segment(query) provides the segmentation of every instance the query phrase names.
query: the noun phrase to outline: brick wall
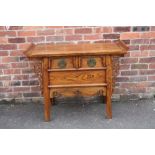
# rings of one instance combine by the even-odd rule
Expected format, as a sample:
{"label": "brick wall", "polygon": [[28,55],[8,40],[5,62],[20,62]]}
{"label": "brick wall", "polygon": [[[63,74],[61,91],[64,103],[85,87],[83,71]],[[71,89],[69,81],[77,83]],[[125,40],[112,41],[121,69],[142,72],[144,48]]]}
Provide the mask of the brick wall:
{"label": "brick wall", "polygon": [[23,51],[27,49],[32,41],[34,44],[43,43],[71,43],[93,42],[112,41],[120,38],[120,39],[125,41],[125,43],[129,45],[129,52],[125,57],[120,59],[120,69],[119,74],[116,80],[116,84],[114,92],[114,98],[131,99],[139,98],[153,97],[155,93],[155,27],[146,27],[148,26],[140,27],[113,27],[83,26],[27,26],[11,26],[6,31],[6,27],[0,26],[0,99],[17,99],[38,98],[41,96],[40,91],[38,84],[38,79],[33,70],[32,66],[33,62],[28,60],[23,54]]}

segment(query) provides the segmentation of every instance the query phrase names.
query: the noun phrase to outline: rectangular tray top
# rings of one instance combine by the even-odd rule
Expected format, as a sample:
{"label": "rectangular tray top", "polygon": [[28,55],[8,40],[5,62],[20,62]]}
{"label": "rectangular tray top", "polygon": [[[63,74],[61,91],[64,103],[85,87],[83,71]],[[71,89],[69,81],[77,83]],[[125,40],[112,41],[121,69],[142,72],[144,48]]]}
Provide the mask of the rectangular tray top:
{"label": "rectangular tray top", "polygon": [[109,43],[95,43],[89,44],[91,43],[73,44],[40,44],[36,45],[32,44],[27,51],[26,51],[23,53],[29,57],[46,57],[53,56],[51,57],[58,56],[76,56],[81,55],[79,56],[86,55],[123,55],[127,53],[128,48],[123,42],[119,40],[120,41]]}

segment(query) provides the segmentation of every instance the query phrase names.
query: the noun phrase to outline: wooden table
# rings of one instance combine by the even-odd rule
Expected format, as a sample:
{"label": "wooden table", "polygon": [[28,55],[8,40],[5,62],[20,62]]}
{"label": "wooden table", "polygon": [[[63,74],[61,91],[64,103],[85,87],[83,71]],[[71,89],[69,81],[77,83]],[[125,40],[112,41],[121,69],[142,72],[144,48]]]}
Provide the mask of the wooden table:
{"label": "wooden table", "polygon": [[113,79],[112,81],[113,73],[113,65],[112,60],[113,56],[122,56],[127,53],[128,47],[121,41],[113,43],[95,43],[89,44],[91,43],[75,44],[48,44],[32,45],[28,50],[24,52],[27,57],[32,58],[36,58],[41,60],[41,66],[36,69],[40,78],[44,99],[44,115],[45,121],[49,121],[51,112],[51,103],[53,98],[58,95],[61,94],[65,96],[76,96],[74,95],[91,96],[97,94],[95,93],[105,96],[106,100],[106,118],[112,118],[112,108],[111,103],[112,89]]}

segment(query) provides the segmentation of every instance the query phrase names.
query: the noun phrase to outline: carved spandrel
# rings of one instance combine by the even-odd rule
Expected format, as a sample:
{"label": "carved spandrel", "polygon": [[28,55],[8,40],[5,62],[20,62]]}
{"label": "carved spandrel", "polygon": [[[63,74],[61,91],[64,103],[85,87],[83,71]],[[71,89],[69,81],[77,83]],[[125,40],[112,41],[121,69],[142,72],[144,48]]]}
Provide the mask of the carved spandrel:
{"label": "carved spandrel", "polygon": [[120,68],[119,63],[119,57],[115,57],[117,56],[113,57],[112,61],[113,73],[113,88],[114,88],[116,80],[116,78],[119,73],[119,66]]}
{"label": "carved spandrel", "polygon": [[38,61],[40,62],[35,62],[34,65],[34,71],[37,75],[39,80],[40,90],[41,88],[41,92],[43,95],[43,85],[42,72],[42,62]]}

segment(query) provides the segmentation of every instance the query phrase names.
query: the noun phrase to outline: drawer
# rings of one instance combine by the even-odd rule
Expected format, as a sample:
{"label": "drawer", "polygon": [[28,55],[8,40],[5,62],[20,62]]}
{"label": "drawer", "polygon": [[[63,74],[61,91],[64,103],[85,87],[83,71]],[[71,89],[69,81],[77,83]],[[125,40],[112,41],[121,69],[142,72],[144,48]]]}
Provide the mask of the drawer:
{"label": "drawer", "polygon": [[106,88],[104,87],[100,88],[102,87],[91,87],[87,88],[60,88],[62,89],[58,88],[50,89],[50,97],[52,98],[56,96],[62,96],[69,97],[78,95],[87,96],[92,96],[101,95],[105,96],[106,94]]}
{"label": "drawer", "polygon": [[66,69],[83,68],[95,68],[104,67],[105,65],[105,57],[101,56],[80,56],[76,57],[66,57],[52,58],[50,62],[50,69]]}
{"label": "drawer", "polygon": [[97,56],[99,57],[95,56],[84,56],[86,57],[82,57],[81,60],[81,67],[84,68],[91,68],[104,67],[105,65],[105,57],[103,57]]}
{"label": "drawer", "polygon": [[50,62],[50,69],[62,69],[73,68],[73,61],[72,57],[61,57],[57,58],[52,58]]}
{"label": "drawer", "polygon": [[101,70],[96,70],[92,71],[88,70],[86,71],[82,71],[74,70],[76,71],[72,71],[56,72],[50,72],[50,85],[60,85],[77,84],[87,84],[104,83],[105,81],[105,71]]}

